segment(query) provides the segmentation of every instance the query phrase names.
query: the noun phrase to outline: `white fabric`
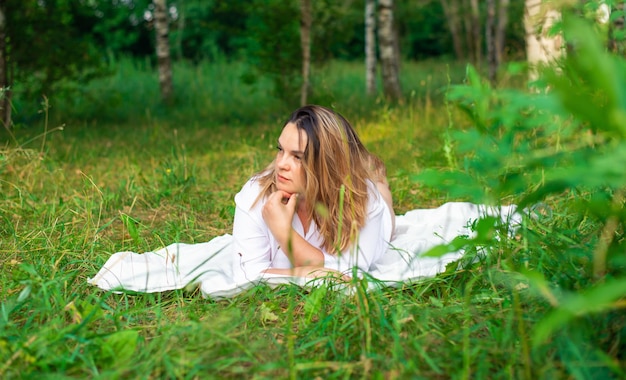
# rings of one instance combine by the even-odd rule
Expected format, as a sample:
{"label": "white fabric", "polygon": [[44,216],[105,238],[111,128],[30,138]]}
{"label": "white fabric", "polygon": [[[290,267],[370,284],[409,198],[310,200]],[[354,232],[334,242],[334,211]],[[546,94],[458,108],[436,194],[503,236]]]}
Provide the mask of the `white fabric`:
{"label": "white fabric", "polygon": [[[233,262],[233,269],[234,277],[237,282],[243,282],[247,279],[255,278],[267,268],[282,268],[287,269],[291,267],[289,258],[270,232],[262,216],[262,209],[266,200],[262,199],[254,205],[261,189],[257,181],[251,179],[244,185],[242,189],[235,197],[236,209],[234,219],[233,231],[235,254],[239,259]],[[333,255],[320,248],[325,258],[325,267],[343,272],[350,272],[353,267],[357,267],[360,271],[365,272],[383,255],[391,239],[392,229],[391,212],[373,183],[370,182],[367,222],[359,234],[356,252],[345,251],[340,255]],[[305,234],[300,218],[294,217],[291,225],[295,231],[314,247],[321,247],[323,240],[316,226],[312,221]]]}
{"label": "white fabric", "polygon": [[[191,285],[199,286],[202,295],[214,298],[231,297],[261,282],[273,285],[289,282],[304,285],[310,280],[296,277],[258,273],[252,277],[235,275],[235,270],[241,263],[236,243],[230,234],[215,237],[207,243],[188,244],[176,243],[156,251],[147,253],[121,252],[114,253],[95,276],[87,281],[104,290],[146,292],[157,292],[184,288]],[[464,252],[452,252],[439,257],[425,257],[421,255],[434,246],[444,244],[461,235],[472,235],[469,225],[473,221],[486,215],[498,216],[513,229],[520,223],[520,215],[515,213],[515,205],[496,208],[461,202],[452,202],[433,209],[417,209],[396,217],[396,229],[392,240],[383,254],[367,268],[367,273],[387,285],[392,286],[434,276],[446,269],[446,265],[459,259]],[[266,263],[253,270],[263,267]]]}

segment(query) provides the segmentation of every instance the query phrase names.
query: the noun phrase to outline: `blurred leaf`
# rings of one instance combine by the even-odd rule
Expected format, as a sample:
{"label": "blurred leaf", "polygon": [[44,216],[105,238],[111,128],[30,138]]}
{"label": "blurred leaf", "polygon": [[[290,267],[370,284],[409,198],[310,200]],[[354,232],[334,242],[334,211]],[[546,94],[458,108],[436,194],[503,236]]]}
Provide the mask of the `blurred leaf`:
{"label": "blurred leaf", "polygon": [[20,303],[27,299],[31,292],[31,286],[29,285],[27,285],[20,293],[18,297],[17,302]]}
{"label": "blurred leaf", "polygon": [[467,246],[471,241],[471,240],[466,237],[461,236],[457,236],[449,243],[435,246],[431,248],[420,256],[427,257],[440,257],[448,253],[455,252]]}
{"label": "blurred leaf", "polygon": [[134,330],[121,330],[105,337],[101,346],[102,354],[102,358],[108,364],[112,366],[116,363],[124,362],[130,359],[134,355],[138,341],[139,335],[138,331]]}
{"label": "blurred leaf", "polygon": [[487,216],[479,218],[471,228],[476,232],[476,236],[472,240],[472,242],[477,243],[482,243],[487,244],[493,242],[495,235],[495,229],[500,219],[492,216]]}
{"label": "blurred leaf", "polygon": [[476,178],[467,173],[459,171],[440,171],[433,169],[427,169],[420,173],[411,176],[411,180],[427,186],[437,187],[448,191],[452,197],[467,198],[475,201],[484,199],[484,186],[478,182]]}
{"label": "blurred leaf", "polygon": [[140,239],[138,230],[137,225],[139,222],[135,219],[125,214],[121,214],[120,217],[129,234],[135,243],[136,244],[140,244]]}
{"label": "blurred leaf", "polygon": [[602,130],[626,138],[626,124],[621,123],[624,118],[622,114],[626,108],[626,76],[624,64],[607,53],[599,37],[590,24],[573,15],[565,13],[563,19],[563,26],[566,37],[573,46],[573,51],[567,57],[563,68],[564,76],[556,71],[546,71],[549,83],[553,84],[555,90],[559,95],[563,103],[568,110],[582,121],[587,122],[593,130]]}
{"label": "blurred leaf", "polygon": [[261,303],[260,308],[260,316],[262,323],[278,321],[278,316],[265,304],[267,303]]}
{"label": "blurred leaf", "polygon": [[534,345],[539,345],[543,343],[558,329],[562,327],[570,321],[575,318],[587,315],[605,312],[625,307],[616,302],[626,297],[626,278],[606,280],[607,282],[598,284],[591,288],[579,293],[569,293],[559,302],[559,306],[542,319],[535,327],[533,333],[533,338]]}
{"label": "blurred leaf", "polygon": [[323,285],[313,289],[309,294],[306,299],[304,306],[304,310],[307,322],[310,323],[313,316],[319,313],[322,306],[325,298],[327,294],[327,287]]}
{"label": "blurred leaf", "polygon": [[529,193],[525,196],[518,202],[518,206],[522,209],[533,205],[540,202],[544,199],[549,195],[562,192],[567,189],[571,186],[568,182],[564,181],[550,181],[537,189]]}

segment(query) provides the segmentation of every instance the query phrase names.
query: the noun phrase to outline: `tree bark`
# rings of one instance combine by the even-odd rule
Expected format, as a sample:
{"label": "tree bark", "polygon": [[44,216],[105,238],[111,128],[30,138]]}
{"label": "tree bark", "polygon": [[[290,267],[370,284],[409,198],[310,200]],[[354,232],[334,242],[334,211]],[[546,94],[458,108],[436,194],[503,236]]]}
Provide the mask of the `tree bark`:
{"label": "tree bark", "polygon": [[168,103],[172,102],[173,92],[172,73],[171,56],[169,40],[168,15],[166,0],[153,0],[155,6],[154,10],[154,14],[156,38],[156,50],[158,65],[159,80],[162,98],[164,102]]}
{"label": "tree bark", "polygon": [[506,33],[506,29],[508,22],[508,16],[509,0],[499,0],[498,8],[497,13],[497,21],[495,31],[495,44],[496,52],[495,50],[497,66],[499,67],[502,64],[504,56],[504,52]]}
{"label": "tree bark", "polygon": [[474,39],[472,34],[473,26],[473,18],[471,12],[470,13],[471,5],[470,0],[461,0],[459,11],[460,18],[462,19],[462,25],[463,27],[460,33],[462,35],[465,37],[465,41],[464,48],[469,61],[475,64],[477,59],[475,55],[474,43]]}
{"label": "tree bark", "polygon": [[464,52],[462,39],[461,32],[461,28],[459,16],[459,5],[457,0],[440,0],[447,22],[451,35],[454,49],[457,59],[463,60],[467,57]]}
{"label": "tree bark", "polygon": [[301,15],[300,32],[302,56],[302,81],[300,99],[300,105],[303,106],[307,104],[307,101],[310,84],[310,74],[311,52],[311,35],[312,17],[311,0],[300,0]]}
{"label": "tree bark", "polygon": [[509,0],[487,0],[486,38],[487,50],[487,56],[489,68],[489,79],[493,86],[497,83],[497,72],[503,60],[506,26],[508,22],[508,12]]}
{"label": "tree bark", "polygon": [[480,66],[482,61],[482,42],[481,33],[480,16],[480,12],[478,4],[478,0],[470,0],[471,20],[471,30],[467,30],[467,33],[472,35],[473,44],[469,48],[473,50],[474,62],[475,66]]}
{"label": "tree bark", "polygon": [[379,0],[379,23],[378,34],[383,85],[383,89],[386,96],[391,99],[398,100],[402,97],[399,79],[399,54],[397,50],[397,45],[395,40],[396,34],[394,30],[393,5],[393,0]]}
{"label": "tree bark", "polygon": [[495,33],[496,13],[496,0],[486,0],[487,12],[485,29],[486,41],[487,54],[488,68],[488,78],[492,85],[496,83],[497,65]]}
{"label": "tree bark", "polygon": [[375,10],[375,0],[366,0],[365,9],[365,55],[366,77],[366,91],[369,96],[376,92],[376,67],[377,63],[376,52],[375,29],[376,25]]}
{"label": "tree bark", "polygon": [[527,59],[529,67],[529,80],[532,81],[536,80],[538,76],[537,69],[539,66],[552,63],[561,57],[564,54],[562,37],[560,34],[556,35],[550,35],[549,32],[551,28],[560,17],[560,13],[556,10],[550,8],[548,3],[541,0],[526,0],[525,4],[524,23],[526,35],[526,43]]}
{"label": "tree bark", "polygon": [[11,121],[11,98],[10,81],[7,52],[6,39],[6,11],[5,0],[0,0],[0,117],[3,124],[6,129],[10,129],[12,124]]}

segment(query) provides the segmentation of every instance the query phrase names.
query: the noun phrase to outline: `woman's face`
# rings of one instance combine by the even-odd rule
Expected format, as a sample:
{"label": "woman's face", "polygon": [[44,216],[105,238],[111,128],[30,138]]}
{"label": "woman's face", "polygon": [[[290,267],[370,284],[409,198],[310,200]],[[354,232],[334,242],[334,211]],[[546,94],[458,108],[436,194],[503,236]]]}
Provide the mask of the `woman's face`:
{"label": "woman's face", "polygon": [[303,193],[305,189],[305,171],[303,167],[304,152],[306,148],[307,140],[306,134],[293,123],[287,123],[278,139],[276,162],[276,176],[275,181],[277,189],[284,191],[290,194]]}

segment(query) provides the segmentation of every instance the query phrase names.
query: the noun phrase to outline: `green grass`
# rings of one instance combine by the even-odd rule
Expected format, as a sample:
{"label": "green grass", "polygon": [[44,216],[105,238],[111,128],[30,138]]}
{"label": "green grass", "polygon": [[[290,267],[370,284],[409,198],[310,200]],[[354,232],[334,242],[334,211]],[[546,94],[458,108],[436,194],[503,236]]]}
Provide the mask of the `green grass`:
{"label": "green grass", "polygon": [[[275,139],[288,110],[272,97],[267,83],[246,87],[237,80],[246,70],[245,64],[176,67],[177,103],[171,110],[160,108],[155,74],[135,62],[123,61],[113,77],[84,87],[82,95],[67,99],[51,99],[49,130],[64,123],[64,129],[26,142],[44,131],[44,119],[21,124],[0,150],[0,378],[347,378],[502,379],[607,378],[624,376],[625,317],[619,310],[585,315],[555,326],[549,340],[537,344],[532,340],[535,329],[553,308],[547,296],[517,272],[526,268],[544,273],[552,291],[569,291],[589,286],[582,269],[588,266],[593,237],[584,232],[590,221],[570,221],[560,202],[553,201],[554,218],[528,221],[516,239],[500,241],[487,258],[462,270],[447,272],[418,283],[366,293],[357,281],[351,295],[321,287],[257,287],[228,300],[203,299],[197,291],[184,290],[155,294],[120,295],[103,292],[86,284],[113,251],[148,251],[173,242],[202,242],[231,231],[235,194],[248,177],[272,159]],[[438,205],[452,199],[409,178],[424,168],[448,166],[443,149],[447,125],[467,127],[459,112],[446,109],[440,94],[448,81],[459,84],[464,70],[452,66],[450,78],[439,62],[407,63],[403,66],[406,101],[398,106],[364,96],[360,64],[336,62],[328,66],[314,80],[320,90],[315,101],[334,106],[354,123],[367,146],[386,161],[397,212]],[[138,230],[135,237],[123,222],[130,217]]]}

